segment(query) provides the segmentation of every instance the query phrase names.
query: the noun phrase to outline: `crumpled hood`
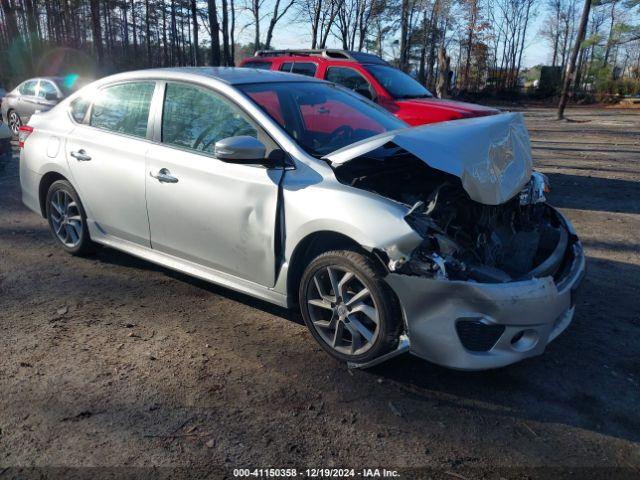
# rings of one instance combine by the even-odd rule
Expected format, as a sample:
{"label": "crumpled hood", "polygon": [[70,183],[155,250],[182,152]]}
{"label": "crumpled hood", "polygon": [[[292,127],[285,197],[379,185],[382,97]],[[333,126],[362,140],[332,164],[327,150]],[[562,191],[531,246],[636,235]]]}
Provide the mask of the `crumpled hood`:
{"label": "crumpled hood", "polygon": [[532,159],[529,137],[522,115],[518,113],[504,113],[502,114],[426,125],[387,132],[347,146],[324,157],[334,166],[343,164],[391,142],[409,152],[433,168],[460,178],[464,189],[473,200],[488,205],[498,205],[506,202],[518,194],[530,179],[532,172]]}

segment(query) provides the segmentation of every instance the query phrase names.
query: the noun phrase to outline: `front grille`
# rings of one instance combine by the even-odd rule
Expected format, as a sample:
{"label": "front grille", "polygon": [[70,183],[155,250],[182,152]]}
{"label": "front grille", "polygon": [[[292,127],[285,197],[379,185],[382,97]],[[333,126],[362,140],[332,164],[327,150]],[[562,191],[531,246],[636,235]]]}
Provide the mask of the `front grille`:
{"label": "front grille", "polygon": [[459,320],[456,324],[456,330],[461,342],[466,349],[475,352],[485,352],[490,350],[496,343],[505,329],[505,325],[487,324],[479,320],[473,320]]}

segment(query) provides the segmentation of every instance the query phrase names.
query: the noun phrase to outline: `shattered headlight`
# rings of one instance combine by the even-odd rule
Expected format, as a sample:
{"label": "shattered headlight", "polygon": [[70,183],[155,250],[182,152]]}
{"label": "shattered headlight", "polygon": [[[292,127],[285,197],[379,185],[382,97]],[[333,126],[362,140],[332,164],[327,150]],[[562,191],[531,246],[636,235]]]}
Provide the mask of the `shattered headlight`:
{"label": "shattered headlight", "polygon": [[550,188],[548,178],[542,172],[533,172],[530,180],[521,191],[519,195],[520,205],[530,205],[545,202],[546,198],[545,194],[550,192]]}

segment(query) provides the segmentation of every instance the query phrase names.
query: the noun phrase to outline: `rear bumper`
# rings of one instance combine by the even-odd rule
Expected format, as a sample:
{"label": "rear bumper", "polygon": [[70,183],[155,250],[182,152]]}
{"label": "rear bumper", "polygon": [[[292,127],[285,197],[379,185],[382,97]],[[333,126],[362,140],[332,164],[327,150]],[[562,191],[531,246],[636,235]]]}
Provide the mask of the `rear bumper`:
{"label": "rear bumper", "polygon": [[575,292],[585,273],[585,260],[581,244],[577,239],[570,224],[559,214],[565,222],[572,239],[565,253],[565,262],[560,274],[516,282],[497,284],[442,280],[393,273],[387,276],[387,281],[399,298],[405,319],[407,332],[410,342],[410,352],[422,358],[447,367],[465,370],[481,370],[501,367],[542,353],[547,345],[568,327],[573,317]]}

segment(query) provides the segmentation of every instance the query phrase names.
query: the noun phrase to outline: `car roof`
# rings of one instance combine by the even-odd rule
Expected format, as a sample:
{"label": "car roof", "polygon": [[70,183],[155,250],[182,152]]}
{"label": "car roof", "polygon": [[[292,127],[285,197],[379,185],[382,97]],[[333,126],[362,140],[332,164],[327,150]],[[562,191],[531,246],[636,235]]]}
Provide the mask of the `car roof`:
{"label": "car roof", "polygon": [[275,59],[280,59],[284,62],[289,61],[315,61],[325,63],[347,63],[389,65],[390,64],[378,56],[365,52],[331,49],[293,49],[291,50],[261,50],[257,52],[254,57],[250,57],[243,60],[244,63],[254,61],[272,61]]}
{"label": "car roof", "polygon": [[64,77],[58,76],[42,76],[38,77],[34,77],[23,80],[20,84],[28,81],[32,81],[47,80],[55,82],[59,82],[64,80]]}
{"label": "car roof", "polygon": [[162,68],[132,71],[114,75],[106,78],[120,81],[134,79],[157,79],[186,80],[196,78],[204,78],[213,79],[231,85],[236,85],[252,83],[293,82],[322,82],[321,80],[305,76],[283,72],[248,68],[228,67],[173,67],[169,68]]}

